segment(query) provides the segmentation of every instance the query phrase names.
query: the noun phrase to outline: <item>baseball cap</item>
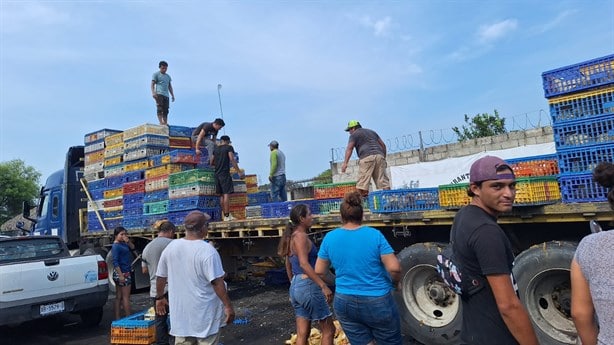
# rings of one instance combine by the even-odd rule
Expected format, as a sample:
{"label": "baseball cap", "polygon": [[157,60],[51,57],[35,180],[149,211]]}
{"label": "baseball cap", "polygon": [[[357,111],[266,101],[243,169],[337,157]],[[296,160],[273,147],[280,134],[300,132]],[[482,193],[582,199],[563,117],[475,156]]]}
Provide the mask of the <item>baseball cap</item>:
{"label": "baseball cap", "polygon": [[345,131],[349,131],[352,128],[359,126],[361,126],[359,121],[355,120],[351,120],[348,122],[347,129],[346,127]]}
{"label": "baseball cap", "polygon": [[228,141],[230,143],[231,141],[229,136],[227,135],[222,135],[220,138],[220,140],[224,141]]}
{"label": "baseball cap", "polygon": [[197,231],[203,228],[208,222],[212,218],[208,214],[198,211],[192,211],[185,217],[184,221],[184,225],[187,230]]}
{"label": "baseball cap", "polygon": [[275,140],[271,141],[268,145],[269,146],[278,147],[279,145],[279,143]]}
{"label": "baseball cap", "polygon": [[508,170],[513,171],[509,165],[505,161],[498,157],[492,156],[484,156],[473,163],[470,169],[470,182],[480,182],[489,180],[510,179],[515,179],[514,173],[508,173],[498,174],[498,172],[505,168],[510,169]]}

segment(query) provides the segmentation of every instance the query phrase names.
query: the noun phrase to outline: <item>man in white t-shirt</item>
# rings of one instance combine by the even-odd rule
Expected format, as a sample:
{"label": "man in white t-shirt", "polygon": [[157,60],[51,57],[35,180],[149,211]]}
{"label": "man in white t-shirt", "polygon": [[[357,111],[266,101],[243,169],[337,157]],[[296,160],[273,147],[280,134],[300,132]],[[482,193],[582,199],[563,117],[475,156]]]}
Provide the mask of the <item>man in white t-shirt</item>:
{"label": "man in white t-shirt", "polygon": [[[156,274],[157,278],[156,313],[161,314],[166,314],[166,305],[170,308],[171,335],[175,336],[175,345],[215,345],[219,343],[220,337],[220,328],[234,320],[235,313],[229,298],[224,279],[225,273],[223,269],[220,256],[214,247],[204,240],[210,216],[199,211],[192,211],[186,217],[184,223],[186,233],[185,237],[171,242],[162,253]],[[162,293],[168,281],[168,298]]]}

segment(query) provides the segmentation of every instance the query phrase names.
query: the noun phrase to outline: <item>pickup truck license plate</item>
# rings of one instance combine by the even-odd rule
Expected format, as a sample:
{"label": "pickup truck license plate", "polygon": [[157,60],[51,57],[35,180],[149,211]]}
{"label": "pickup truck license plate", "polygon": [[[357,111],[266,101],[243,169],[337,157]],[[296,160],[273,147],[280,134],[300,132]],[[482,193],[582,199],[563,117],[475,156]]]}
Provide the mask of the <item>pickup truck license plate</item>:
{"label": "pickup truck license plate", "polygon": [[65,309],[64,301],[63,301],[51,304],[43,305],[40,306],[40,313],[42,316],[47,315],[63,312]]}

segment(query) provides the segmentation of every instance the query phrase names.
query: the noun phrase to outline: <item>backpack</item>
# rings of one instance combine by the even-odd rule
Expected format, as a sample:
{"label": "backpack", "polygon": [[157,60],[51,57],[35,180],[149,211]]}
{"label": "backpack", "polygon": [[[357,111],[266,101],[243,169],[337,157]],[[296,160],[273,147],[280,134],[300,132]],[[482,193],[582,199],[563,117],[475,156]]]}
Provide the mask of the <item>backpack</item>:
{"label": "backpack", "polygon": [[462,268],[458,263],[454,261],[453,242],[451,241],[437,257],[436,269],[439,274],[445,283],[457,294],[465,297],[469,297],[481,291],[485,286],[486,282],[485,278],[478,276],[472,276],[463,272]]}

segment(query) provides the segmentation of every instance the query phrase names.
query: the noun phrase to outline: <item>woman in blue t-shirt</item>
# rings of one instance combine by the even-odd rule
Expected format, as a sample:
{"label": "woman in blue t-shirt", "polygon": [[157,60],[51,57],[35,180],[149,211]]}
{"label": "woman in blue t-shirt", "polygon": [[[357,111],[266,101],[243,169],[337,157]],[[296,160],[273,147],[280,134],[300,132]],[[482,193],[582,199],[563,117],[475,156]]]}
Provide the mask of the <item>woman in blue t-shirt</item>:
{"label": "woman in blue t-shirt", "polygon": [[297,333],[297,345],[309,345],[308,339],[310,335],[312,321],[318,321],[321,329],[321,345],[333,345],[335,329],[332,319],[332,313],[328,304],[332,299],[333,294],[327,284],[332,284],[334,279],[332,275],[322,278],[314,272],[314,267],[317,257],[317,249],[315,245],[309,238],[307,234],[312,224],[313,217],[308,207],[304,204],[298,204],[291,210],[289,223],[279,243],[278,254],[285,258],[287,274],[291,282],[290,291],[290,300],[295,310]]}
{"label": "woman in blue t-shirt", "polygon": [[113,271],[112,276],[116,286],[116,298],[114,303],[115,311],[115,319],[120,319],[121,315],[121,308],[123,307],[125,317],[131,315],[130,297],[132,280],[131,277],[131,271],[132,255],[131,250],[135,247],[129,240],[126,229],[122,227],[118,227],[114,229],[115,239],[111,249],[113,260]]}
{"label": "woman in blue t-shirt", "polygon": [[319,251],[315,267],[316,274],[325,275],[331,266],[335,269],[336,279],[336,289],[333,305],[336,316],[351,344],[402,345],[399,313],[391,292],[399,281],[401,274],[400,264],[392,248],[379,230],[366,226],[362,226],[363,209],[361,194],[356,191],[346,194],[340,208],[342,226],[326,234]]}

